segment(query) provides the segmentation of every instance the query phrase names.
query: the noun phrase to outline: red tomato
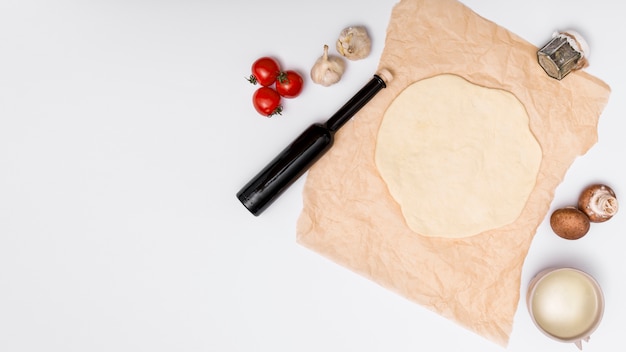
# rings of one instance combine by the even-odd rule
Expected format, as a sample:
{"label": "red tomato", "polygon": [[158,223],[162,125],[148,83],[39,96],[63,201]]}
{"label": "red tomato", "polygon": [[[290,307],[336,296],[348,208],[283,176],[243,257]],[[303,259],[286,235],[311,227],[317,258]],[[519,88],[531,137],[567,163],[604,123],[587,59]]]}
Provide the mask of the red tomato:
{"label": "red tomato", "polygon": [[265,116],[270,117],[277,114],[280,115],[282,111],[282,107],[280,104],[281,100],[281,96],[273,89],[269,87],[261,87],[257,89],[253,95],[253,104],[255,108],[261,115]]}
{"label": "red tomato", "polygon": [[248,80],[251,84],[256,84],[257,82],[263,86],[270,86],[275,82],[277,77],[280,73],[280,69],[279,65],[275,59],[268,57],[263,57],[258,59],[252,64],[251,71],[252,73]]}
{"label": "red tomato", "polygon": [[303,86],[303,79],[301,75],[296,72],[292,70],[288,70],[279,74],[276,80],[276,91],[282,96],[286,98],[292,98],[297,97],[301,93]]}

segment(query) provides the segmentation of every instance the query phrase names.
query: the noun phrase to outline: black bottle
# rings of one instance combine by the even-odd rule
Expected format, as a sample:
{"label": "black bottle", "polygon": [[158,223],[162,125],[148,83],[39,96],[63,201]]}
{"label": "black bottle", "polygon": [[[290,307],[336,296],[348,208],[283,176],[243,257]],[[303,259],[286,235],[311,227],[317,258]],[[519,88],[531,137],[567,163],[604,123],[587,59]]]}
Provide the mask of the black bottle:
{"label": "black bottle", "polygon": [[343,106],[323,124],[317,123],[310,126],[278,155],[237,193],[237,197],[250,212],[256,216],[260,214],[291,185],[301,176],[332,146],[335,132],[349,120],[382,89],[386,87],[386,83],[381,76],[388,77],[390,76],[377,74]]}

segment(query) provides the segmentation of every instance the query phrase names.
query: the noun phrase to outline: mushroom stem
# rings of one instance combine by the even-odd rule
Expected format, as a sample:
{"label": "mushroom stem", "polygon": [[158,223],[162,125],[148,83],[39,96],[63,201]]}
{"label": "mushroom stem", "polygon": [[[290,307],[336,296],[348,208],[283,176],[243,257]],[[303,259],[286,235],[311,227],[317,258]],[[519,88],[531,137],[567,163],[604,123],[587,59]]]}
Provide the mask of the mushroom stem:
{"label": "mushroom stem", "polygon": [[601,214],[605,214],[608,216],[612,216],[616,214],[618,210],[618,203],[615,197],[608,193],[601,193],[595,195],[590,202],[590,206],[593,212]]}

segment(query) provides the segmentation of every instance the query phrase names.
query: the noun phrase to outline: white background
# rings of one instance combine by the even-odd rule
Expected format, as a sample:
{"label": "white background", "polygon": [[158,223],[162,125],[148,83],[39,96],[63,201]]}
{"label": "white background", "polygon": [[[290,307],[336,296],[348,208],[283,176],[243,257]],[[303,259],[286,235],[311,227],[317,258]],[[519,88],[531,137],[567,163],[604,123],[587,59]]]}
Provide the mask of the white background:
{"label": "white background", "polygon": [[[310,123],[324,120],[370,79],[378,63],[391,10],[396,1],[324,0],[302,2],[279,0],[253,1],[118,1],[0,1],[0,351],[303,351],[503,351],[499,346],[296,244],[295,224],[301,208],[302,178],[260,217],[253,217],[235,198],[237,190]],[[588,153],[577,159],[556,191],[552,209],[574,203],[582,187],[597,180],[609,184],[620,194],[626,195],[626,172],[623,166],[626,75],[622,5],[615,1],[465,0],[470,8],[539,47],[549,40],[554,30],[577,29],[592,47],[589,71],[612,86],[611,99],[599,121],[599,141]],[[623,345],[626,321],[624,233],[625,217],[621,213],[610,222],[594,225],[586,238],[571,242],[556,237],[545,220],[538,230],[526,260],[520,289],[522,301],[528,280],[539,270],[551,265],[573,265],[592,274],[602,285],[606,298],[605,318],[584,351],[610,351]],[[253,60],[266,54],[277,58],[284,68],[301,71],[307,80],[302,96],[285,102],[284,115],[267,120],[256,113],[250,101],[254,88],[245,81]],[[368,26],[374,43],[370,58],[349,64],[341,83],[327,88],[312,84],[307,74],[325,44],[333,44],[341,29],[354,23]],[[546,339],[532,324],[521,300],[507,351],[575,351],[576,347]]]}

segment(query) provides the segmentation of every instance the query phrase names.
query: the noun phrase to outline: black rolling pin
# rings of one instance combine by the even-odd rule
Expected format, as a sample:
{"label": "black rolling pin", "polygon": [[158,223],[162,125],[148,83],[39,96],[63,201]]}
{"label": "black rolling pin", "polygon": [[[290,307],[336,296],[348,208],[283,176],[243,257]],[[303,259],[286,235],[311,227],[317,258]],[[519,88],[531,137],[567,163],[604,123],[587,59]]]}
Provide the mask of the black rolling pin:
{"label": "black rolling pin", "polygon": [[324,123],[317,123],[310,126],[278,155],[237,193],[237,197],[248,210],[257,217],[268,207],[290,186],[312,166],[333,144],[334,134],[378,93],[393,78],[388,70],[383,70],[378,73],[345,104],[332,116]]}

